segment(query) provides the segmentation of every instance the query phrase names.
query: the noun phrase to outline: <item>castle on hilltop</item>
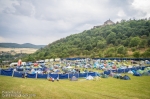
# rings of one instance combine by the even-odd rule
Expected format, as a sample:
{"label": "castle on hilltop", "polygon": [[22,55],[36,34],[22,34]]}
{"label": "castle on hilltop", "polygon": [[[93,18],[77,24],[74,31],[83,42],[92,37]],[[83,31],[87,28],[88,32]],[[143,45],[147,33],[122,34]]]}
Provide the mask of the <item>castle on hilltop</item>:
{"label": "castle on hilltop", "polygon": [[103,27],[101,26],[111,25],[116,24],[114,22],[109,19],[108,21],[107,19],[106,23],[105,21],[103,25],[95,26],[94,25],[93,29],[96,28]]}

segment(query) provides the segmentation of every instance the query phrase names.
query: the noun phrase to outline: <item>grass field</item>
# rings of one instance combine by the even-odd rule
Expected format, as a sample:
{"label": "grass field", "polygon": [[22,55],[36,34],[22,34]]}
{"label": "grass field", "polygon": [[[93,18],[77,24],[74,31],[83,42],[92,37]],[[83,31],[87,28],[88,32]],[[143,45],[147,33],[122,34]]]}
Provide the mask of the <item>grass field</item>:
{"label": "grass field", "polygon": [[[77,81],[69,81],[68,79],[60,80],[59,82],[55,81],[56,82],[51,82],[45,79],[34,79],[26,78],[28,79],[14,77],[2,76],[0,74],[0,99],[150,99],[150,76],[146,76],[138,77],[128,74],[126,74],[130,76],[131,80],[122,80],[110,77],[108,78],[101,78],[100,81],[86,80],[84,78],[80,79]],[[20,94],[22,94],[22,96],[5,96],[10,94],[7,93]]]}
{"label": "grass field", "polygon": [[30,54],[35,52],[39,49],[29,48],[4,48],[0,47],[0,53],[1,51],[5,52],[9,52],[14,51],[16,53],[25,53]]}

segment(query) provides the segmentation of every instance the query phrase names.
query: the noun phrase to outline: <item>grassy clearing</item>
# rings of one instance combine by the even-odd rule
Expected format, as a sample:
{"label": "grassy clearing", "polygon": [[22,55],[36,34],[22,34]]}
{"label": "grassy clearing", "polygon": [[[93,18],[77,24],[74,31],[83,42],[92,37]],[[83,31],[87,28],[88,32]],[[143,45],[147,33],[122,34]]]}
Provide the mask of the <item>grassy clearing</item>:
{"label": "grassy clearing", "polygon": [[16,53],[22,53],[20,52],[30,54],[35,52],[39,49],[31,48],[4,48],[0,47],[0,53],[1,51],[5,52],[9,52],[14,51]]}
{"label": "grassy clearing", "polygon": [[[33,79],[27,78],[27,79],[12,77],[4,76],[0,76],[0,99],[34,99],[32,98],[37,99],[150,99],[150,86],[149,84],[150,80],[150,76],[146,76],[138,77],[127,74],[131,77],[131,80],[124,80],[116,79],[111,77],[107,78],[101,78],[101,80],[99,81],[92,81],[94,80],[89,81],[84,79],[80,79],[77,81],[69,81],[68,79],[52,82],[49,81],[45,79]],[[31,96],[32,97],[27,96],[17,97],[3,97],[4,94],[2,93],[3,91],[8,92],[12,91],[15,92],[19,92],[24,95],[25,94],[31,95]],[[36,96],[32,96],[32,95],[35,95]]]}

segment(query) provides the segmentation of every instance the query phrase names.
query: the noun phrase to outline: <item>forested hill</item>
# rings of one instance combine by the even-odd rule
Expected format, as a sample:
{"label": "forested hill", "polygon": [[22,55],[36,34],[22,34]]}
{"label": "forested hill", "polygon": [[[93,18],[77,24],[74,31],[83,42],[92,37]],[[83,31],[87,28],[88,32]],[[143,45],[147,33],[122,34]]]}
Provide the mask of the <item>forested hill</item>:
{"label": "forested hill", "polygon": [[13,43],[0,43],[0,47],[9,48],[35,48],[39,49],[40,48],[45,47],[45,45],[36,45],[28,43],[21,44]]}
{"label": "forested hill", "polygon": [[60,58],[73,57],[89,57],[93,58],[98,57],[144,57],[150,57],[150,20],[145,19],[141,19],[139,20],[123,20],[120,22],[115,23],[117,24],[112,25],[100,26],[102,27],[95,28],[88,30],[83,31],[82,33],[71,35],[65,38],[63,38],[54,42],[39,50],[33,54],[25,58],[26,59],[30,60],[37,59],[42,59],[60,57]]}

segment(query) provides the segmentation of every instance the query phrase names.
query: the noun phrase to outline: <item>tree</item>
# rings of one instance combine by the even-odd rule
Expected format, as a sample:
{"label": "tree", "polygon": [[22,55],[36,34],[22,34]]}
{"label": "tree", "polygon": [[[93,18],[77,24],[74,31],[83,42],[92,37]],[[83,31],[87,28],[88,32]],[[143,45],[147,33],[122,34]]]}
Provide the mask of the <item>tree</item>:
{"label": "tree", "polygon": [[150,39],[149,37],[147,44],[150,48]]}
{"label": "tree", "polygon": [[114,56],[116,52],[115,53],[115,48],[113,47],[109,48],[108,48],[105,53],[105,56],[108,57],[113,57]]}
{"label": "tree", "polygon": [[145,58],[146,58],[150,57],[150,48],[148,49],[143,53],[142,54],[141,56]]}
{"label": "tree", "polygon": [[139,51],[135,51],[133,54],[133,55],[135,58],[139,58],[140,56],[140,52]]}
{"label": "tree", "polygon": [[116,33],[112,32],[106,37],[106,39],[108,44],[112,43],[113,45],[115,43],[116,35]]}
{"label": "tree", "polygon": [[93,58],[95,58],[95,52],[93,52],[90,57]]}
{"label": "tree", "polygon": [[100,57],[104,57],[104,55],[102,51],[99,51],[98,56]]}
{"label": "tree", "polygon": [[117,50],[117,53],[120,54],[121,54],[125,55],[127,52],[125,47],[123,46],[119,46]]}
{"label": "tree", "polygon": [[92,45],[90,44],[89,43],[86,47],[86,50],[90,51],[92,49]]}
{"label": "tree", "polygon": [[140,39],[139,37],[133,37],[131,40],[130,44],[129,42],[130,47],[137,47],[139,45]]}
{"label": "tree", "polygon": [[106,47],[106,41],[98,41],[97,46],[98,48],[102,49]]}
{"label": "tree", "polygon": [[148,41],[144,39],[140,41],[139,46],[141,48],[145,48],[147,43],[145,42]]}

